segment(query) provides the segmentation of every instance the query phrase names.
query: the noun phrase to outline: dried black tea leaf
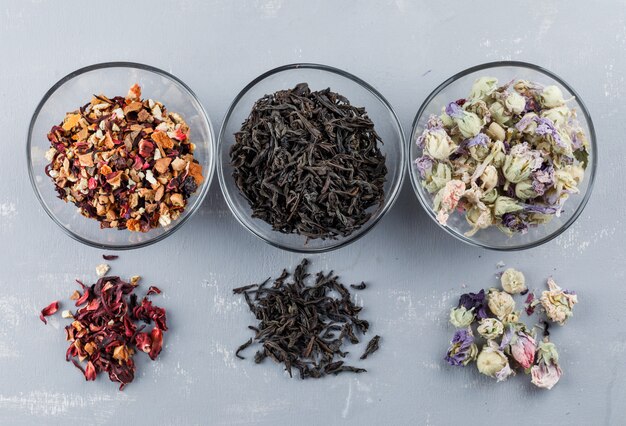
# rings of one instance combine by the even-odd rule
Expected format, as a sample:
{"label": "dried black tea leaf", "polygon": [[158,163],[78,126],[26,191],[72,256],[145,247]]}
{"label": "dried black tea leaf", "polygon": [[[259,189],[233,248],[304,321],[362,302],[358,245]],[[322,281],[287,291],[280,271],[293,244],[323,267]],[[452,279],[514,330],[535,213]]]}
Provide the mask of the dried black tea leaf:
{"label": "dried black tea leaf", "polygon": [[365,351],[361,357],[359,358],[362,360],[366,359],[368,356],[375,352],[379,349],[379,346],[380,336],[376,335],[370,341],[367,346]]}
{"label": "dried black tea leaf", "polygon": [[263,219],[279,232],[300,234],[310,239],[323,239],[348,236],[365,224],[376,210],[384,205],[384,187],[387,171],[385,159],[379,147],[382,143],[365,109],[351,105],[345,97],[329,90],[311,91],[307,83],[300,83],[292,89],[279,91],[258,100],[235,138],[230,154],[236,185],[251,207],[253,217]]}
{"label": "dried black tea leaf", "polygon": [[[332,272],[327,273],[319,272],[312,279],[307,272],[308,261],[304,259],[296,268],[293,274],[289,274],[286,270],[270,284],[269,279],[259,285],[249,285],[232,290],[236,294],[242,294],[259,324],[248,327],[255,333],[254,337],[243,344],[237,349],[235,355],[242,359],[241,352],[256,343],[262,346],[254,356],[255,363],[261,363],[266,357],[283,365],[291,377],[293,368],[298,370],[301,378],[319,378],[326,375],[347,372],[361,373],[367,370],[343,364],[348,352],[343,350],[345,341],[354,344],[360,342],[356,335],[365,333],[369,328],[369,323],[359,318],[361,307],[355,305],[351,299],[349,291]],[[379,336],[375,336],[369,344],[366,353],[372,353],[377,349]]]}

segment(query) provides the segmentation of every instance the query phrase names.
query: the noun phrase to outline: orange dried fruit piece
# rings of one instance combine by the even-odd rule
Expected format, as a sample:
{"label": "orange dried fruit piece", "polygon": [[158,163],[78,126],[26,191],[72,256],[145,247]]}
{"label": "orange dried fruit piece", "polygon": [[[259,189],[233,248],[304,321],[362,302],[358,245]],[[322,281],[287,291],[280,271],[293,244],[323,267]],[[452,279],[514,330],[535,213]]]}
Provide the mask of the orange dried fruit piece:
{"label": "orange dried fruit piece", "polygon": [[141,98],[141,88],[138,84],[134,84],[129,90],[127,94],[127,99],[133,100],[137,100]]}
{"label": "orange dried fruit piece", "polygon": [[78,155],[79,162],[81,166],[86,167],[93,167],[94,163],[93,162],[93,157],[91,152],[88,153],[80,155]]}
{"label": "orange dried fruit piece", "polygon": [[134,101],[124,107],[123,110],[124,114],[128,114],[129,112],[133,112],[141,110],[143,108],[143,104],[138,101]]}
{"label": "orange dried fruit piece", "polygon": [[154,166],[155,170],[159,172],[161,174],[165,173],[168,169],[169,166],[172,161],[172,159],[168,157],[166,157],[160,159],[156,161]]}
{"label": "orange dried fruit piece", "polygon": [[65,118],[62,128],[67,131],[68,131],[74,128],[78,123],[81,117],[81,114],[67,114]]}
{"label": "orange dried fruit piece", "polygon": [[204,179],[202,175],[202,168],[200,164],[194,162],[190,162],[188,166],[189,170],[189,175],[193,177],[196,182],[197,185],[200,185],[202,183]]}
{"label": "orange dried fruit piece", "polygon": [[105,164],[101,166],[100,170],[100,174],[106,176],[112,173],[112,169],[107,165]]}
{"label": "orange dried fruit piece", "polygon": [[126,226],[129,231],[138,232],[142,231],[141,230],[141,224],[139,220],[133,219],[128,219],[126,222]]}
{"label": "orange dried fruit piece", "polygon": [[152,139],[164,149],[172,149],[174,145],[174,143],[172,139],[164,132],[160,131],[155,131],[151,136]]}

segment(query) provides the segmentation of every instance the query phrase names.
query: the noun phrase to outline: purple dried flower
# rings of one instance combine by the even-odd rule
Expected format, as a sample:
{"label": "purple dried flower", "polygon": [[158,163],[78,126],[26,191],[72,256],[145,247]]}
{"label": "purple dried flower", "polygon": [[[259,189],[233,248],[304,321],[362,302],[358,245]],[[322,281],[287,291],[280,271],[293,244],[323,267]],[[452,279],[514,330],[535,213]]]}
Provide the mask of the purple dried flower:
{"label": "purple dried flower", "polygon": [[567,148],[567,146],[561,139],[559,134],[552,121],[548,118],[534,117],[534,119],[537,123],[536,134],[544,136],[551,135],[557,145],[563,148]]}
{"label": "purple dried flower", "polygon": [[525,114],[518,122],[515,126],[515,128],[519,131],[523,131],[530,123],[534,121],[535,118],[537,118],[536,115],[530,114]]}
{"label": "purple dried flower", "polygon": [[446,106],[445,111],[447,115],[453,118],[457,118],[458,119],[463,117],[463,109],[455,102],[451,102]]}
{"label": "purple dried flower", "polygon": [[453,366],[465,366],[476,357],[477,353],[476,345],[474,345],[474,338],[471,329],[460,329],[455,332],[449,348],[445,357],[446,362]]}
{"label": "purple dried flower", "polygon": [[458,307],[464,306],[468,310],[473,308],[476,315],[478,319],[482,319],[490,317],[491,313],[488,308],[484,289],[482,289],[477,293],[467,293],[460,296]]}
{"label": "purple dried flower", "polygon": [[561,211],[561,206],[550,206],[542,205],[534,204],[536,205],[526,204],[524,207],[524,211],[528,213],[537,213],[551,215],[555,215]]}
{"label": "purple dried flower", "polygon": [[414,163],[419,172],[421,178],[424,179],[426,178],[426,174],[432,169],[433,163],[434,163],[432,158],[426,155],[424,155],[416,159]]}
{"label": "purple dried flower", "polygon": [[430,115],[428,120],[426,124],[426,129],[432,130],[437,129],[439,129],[443,127],[443,123],[440,117],[436,115],[432,114],[434,115]]}
{"label": "purple dried flower", "polygon": [[483,133],[479,133],[479,134],[467,140],[466,146],[469,148],[470,147],[479,145],[483,146],[487,145],[489,141],[489,137],[485,134]]}
{"label": "purple dried flower", "polygon": [[540,169],[532,173],[532,187],[535,192],[540,196],[544,194],[546,190],[554,185],[554,167],[550,164],[544,164],[541,169]]}
{"label": "purple dried flower", "polygon": [[502,225],[508,228],[513,232],[519,232],[525,234],[528,230],[528,224],[523,220],[521,216],[511,213],[507,213],[502,216]]}
{"label": "purple dried flower", "polygon": [[500,350],[504,350],[504,349],[511,341],[513,339],[514,331],[511,325],[508,325],[503,335],[499,348]]}

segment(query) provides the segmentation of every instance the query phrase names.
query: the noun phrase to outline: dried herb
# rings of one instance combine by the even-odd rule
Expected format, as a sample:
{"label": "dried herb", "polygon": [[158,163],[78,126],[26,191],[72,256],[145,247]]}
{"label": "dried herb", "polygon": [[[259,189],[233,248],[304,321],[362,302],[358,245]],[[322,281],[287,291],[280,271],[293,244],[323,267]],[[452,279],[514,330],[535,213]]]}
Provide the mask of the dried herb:
{"label": "dried herb", "polygon": [[312,92],[306,83],[300,83],[292,89],[279,91],[258,100],[235,138],[230,154],[236,186],[252,207],[252,216],[267,221],[276,231],[300,234],[310,239],[348,236],[368,221],[372,214],[372,207],[382,208],[384,202],[384,184],[387,171],[384,157],[379,148],[382,142],[364,108],[352,106],[346,98],[327,89]]}
{"label": "dried herb", "polygon": [[45,155],[49,162],[44,171],[52,179],[59,198],[76,205],[82,215],[100,221],[101,228],[127,229],[131,231],[144,232],[159,226],[167,226],[179,217],[186,207],[188,199],[203,181],[202,168],[194,157],[195,146],[189,139],[190,128],[179,114],[167,110],[164,105],[151,99],[141,99],[141,87],[134,85],[125,97],[119,96],[108,98],[104,95],[94,96],[89,103],[66,115],[62,123],[53,126],[47,136],[51,146]]}
{"label": "dried herb", "polygon": [[[111,381],[120,383],[120,390],[133,381],[136,367],[133,358],[137,351],[146,352],[153,361],[160,354],[163,344],[163,332],[167,331],[166,318],[166,311],[162,308],[153,305],[147,296],[161,292],[157,287],[151,287],[145,297],[140,302],[134,292],[137,287],[133,282],[126,282],[116,276],[101,277],[94,285],[88,286],[76,279],[83,292],[75,291],[70,298],[78,308],[75,313],[64,311],[63,316],[72,319],[72,323],[65,327],[66,338],[70,343],[66,353],[66,360],[72,362],[84,375],[87,381],[95,380],[99,373],[106,372]],[[40,318],[45,322],[44,317],[55,313],[58,309],[58,301],[42,310]],[[150,324],[155,324],[149,332],[143,332]]]}
{"label": "dried herb", "polygon": [[[234,294],[241,294],[259,323],[249,327],[256,335],[236,349],[236,357],[244,359],[240,353],[254,344],[262,345],[253,358],[256,364],[267,358],[284,365],[286,371],[292,376],[292,369],[298,370],[301,378],[319,378],[326,375],[347,372],[361,373],[367,370],[344,364],[343,358],[349,353],[343,350],[344,339],[353,344],[360,343],[357,335],[367,332],[370,323],[359,318],[361,308],[352,302],[349,291],[332,272],[326,273],[320,272],[316,274],[314,280],[309,280],[307,269],[309,263],[305,258],[291,275],[286,269],[270,286],[270,279],[258,284],[247,285],[233,290]],[[368,346],[369,354],[377,349],[379,336],[375,336]],[[306,281],[313,281],[310,285]]]}
{"label": "dried herb", "polygon": [[366,359],[369,355],[375,352],[379,349],[379,346],[380,336],[377,335],[372,338],[368,344],[364,353],[363,354],[360,358],[362,360]]}
{"label": "dried herb", "polygon": [[366,288],[366,284],[363,282],[361,282],[361,283],[357,285],[355,284],[351,284],[350,287],[357,290],[362,290]]}
{"label": "dried herb", "polygon": [[46,321],[45,317],[50,316],[57,312],[59,307],[59,303],[58,301],[54,301],[46,307],[42,309],[39,317],[41,321],[45,324],[47,324],[47,319]]}

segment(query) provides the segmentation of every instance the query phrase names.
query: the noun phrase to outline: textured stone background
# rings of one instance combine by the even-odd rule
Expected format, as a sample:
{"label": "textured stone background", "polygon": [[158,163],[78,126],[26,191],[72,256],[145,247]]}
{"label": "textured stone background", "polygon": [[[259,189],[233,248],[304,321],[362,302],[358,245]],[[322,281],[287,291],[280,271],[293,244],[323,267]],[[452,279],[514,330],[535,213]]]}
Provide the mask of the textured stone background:
{"label": "textured stone background", "polygon": [[[105,2],[0,0],[0,124],[2,155],[0,201],[0,424],[434,424],[619,424],[626,414],[624,309],[626,301],[624,223],[626,172],[623,146],[626,86],[626,5],[625,1],[508,3],[494,2],[328,1],[111,1]],[[227,209],[215,179],[201,211],[170,239],[144,249],[123,253],[111,272],[127,276],[138,273],[165,291],[161,303],[172,315],[165,351],[156,363],[140,362],[137,380],[122,393],[104,378],[89,384],[64,360],[63,321],[57,317],[45,328],[37,318],[39,308],[73,291],[73,278],[90,279],[103,251],[86,247],[66,237],[42,211],[28,183],[25,150],[27,128],[32,112],[46,90],[60,78],[79,67],[103,61],[124,60],[147,63],[174,73],[193,88],[218,127],[232,98],[248,81],[272,67],[299,61],[326,63],[356,74],[380,90],[396,109],[406,133],[422,100],[441,80],[471,65],[506,58],[534,62],[559,74],[580,93],[594,117],[599,143],[599,168],[594,195],[576,224],[556,240],[530,251],[505,254],[464,246],[443,232],[422,212],[408,181],[392,211],[365,238],[339,251],[311,257],[313,268],[332,268],[348,281],[369,280],[372,288],[358,294],[375,331],[383,336],[381,351],[367,361],[368,374],[304,382],[288,378],[279,367],[236,360],[233,350],[248,337],[249,312],[230,288],[276,274],[284,266],[297,264],[302,256],[279,251],[256,239],[238,224]],[[449,369],[441,360],[453,330],[446,322],[447,312],[466,285],[473,290],[494,284],[499,260],[525,271],[532,287],[540,287],[551,273],[559,283],[578,291],[581,302],[571,323],[552,334],[560,349],[565,377],[550,393],[534,389],[525,376],[497,384],[470,369]]]}

